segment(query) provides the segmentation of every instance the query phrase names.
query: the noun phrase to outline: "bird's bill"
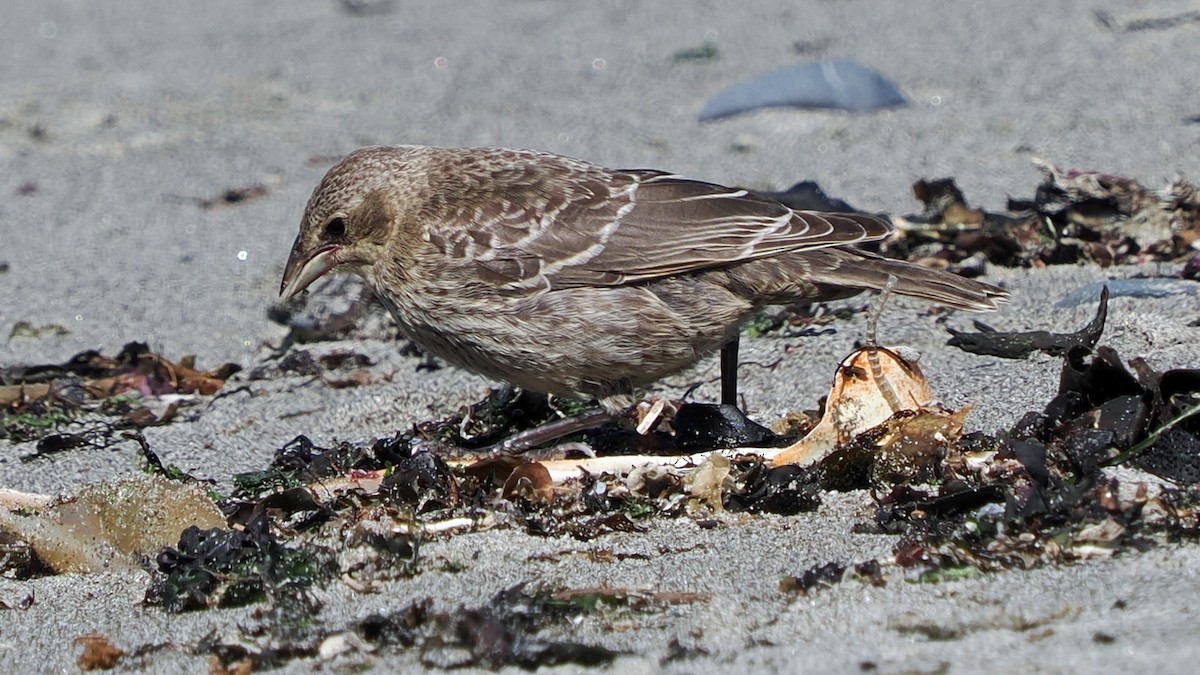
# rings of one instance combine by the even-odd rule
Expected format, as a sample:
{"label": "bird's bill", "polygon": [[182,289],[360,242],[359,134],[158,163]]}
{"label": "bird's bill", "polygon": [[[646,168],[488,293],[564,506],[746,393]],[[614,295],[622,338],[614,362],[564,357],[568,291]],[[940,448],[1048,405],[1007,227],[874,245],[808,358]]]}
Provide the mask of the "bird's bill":
{"label": "bird's bill", "polygon": [[339,246],[325,246],[309,251],[301,251],[294,248],[286,264],[280,290],[281,299],[287,300],[304,290],[313,282],[333,269],[341,262],[336,256]]}

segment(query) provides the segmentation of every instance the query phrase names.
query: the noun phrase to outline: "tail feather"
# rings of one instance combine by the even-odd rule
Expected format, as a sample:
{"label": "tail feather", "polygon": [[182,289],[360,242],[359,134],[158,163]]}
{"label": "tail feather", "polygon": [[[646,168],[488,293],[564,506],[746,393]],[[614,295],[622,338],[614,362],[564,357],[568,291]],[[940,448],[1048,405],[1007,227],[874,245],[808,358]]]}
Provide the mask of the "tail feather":
{"label": "tail feather", "polygon": [[930,269],[904,261],[890,259],[853,248],[832,247],[750,261],[723,270],[723,284],[732,291],[756,305],[784,304],[826,301],[855,295],[863,291],[884,289],[890,276],[897,278],[893,293],[926,300],[954,308],[975,311],[993,310],[1008,299],[1008,292],[1000,288],[943,271]]}
{"label": "tail feather", "polygon": [[818,257],[810,271],[816,283],[850,287],[865,290],[881,290],[886,286],[889,275],[897,278],[892,293],[930,301],[953,308],[974,311],[992,311],[1008,300],[1009,294],[1006,290],[948,272],[928,268],[905,261],[891,259],[855,249],[828,249],[817,253],[828,254]]}

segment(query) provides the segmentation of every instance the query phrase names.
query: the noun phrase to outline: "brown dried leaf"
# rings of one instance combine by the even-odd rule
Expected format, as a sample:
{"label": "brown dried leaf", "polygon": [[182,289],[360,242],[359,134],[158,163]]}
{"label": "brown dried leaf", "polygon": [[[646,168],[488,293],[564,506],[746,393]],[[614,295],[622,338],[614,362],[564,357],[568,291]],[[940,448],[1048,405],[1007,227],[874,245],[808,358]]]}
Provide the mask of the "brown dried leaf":
{"label": "brown dried leaf", "polygon": [[40,398],[47,395],[50,390],[50,384],[19,384],[0,386],[0,406],[6,407],[11,406],[22,406],[30,400]]}
{"label": "brown dried leaf", "polygon": [[371,384],[370,371],[363,369],[352,372],[346,378],[326,378],[325,383],[332,388],[336,389],[360,387]]}
{"label": "brown dried leaf", "polygon": [[108,670],[116,667],[118,660],[126,653],[112,644],[106,636],[100,635],[89,635],[75,638],[73,643],[83,646],[83,650],[76,662],[78,667],[83,671],[102,670]]}
{"label": "brown dried leaf", "polygon": [[512,501],[518,497],[531,501],[548,501],[554,497],[553,481],[550,473],[546,466],[539,462],[528,462],[518,466],[510,473],[503,486],[502,495],[505,499]]}
{"label": "brown dried leaf", "polygon": [[158,417],[146,405],[133,410],[125,415],[124,419],[130,423],[138,427],[146,427],[154,425],[158,422]]}
{"label": "brown dried leaf", "polygon": [[208,661],[210,675],[250,675],[253,671],[254,661],[248,658],[233,663],[227,667],[222,664],[220,657],[212,654]]}

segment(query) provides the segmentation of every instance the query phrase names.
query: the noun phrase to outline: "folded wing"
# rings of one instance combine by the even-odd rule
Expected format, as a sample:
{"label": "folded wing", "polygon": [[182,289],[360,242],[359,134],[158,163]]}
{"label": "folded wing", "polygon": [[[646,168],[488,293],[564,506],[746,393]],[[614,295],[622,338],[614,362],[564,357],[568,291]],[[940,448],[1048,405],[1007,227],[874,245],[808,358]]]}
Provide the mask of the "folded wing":
{"label": "folded wing", "polygon": [[608,171],[589,164],[531,152],[528,157],[519,155],[477,185],[487,185],[487,190],[464,193],[430,238],[449,255],[472,260],[486,279],[516,287],[562,288],[591,285],[620,285],[693,272],[791,252],[872,241],[888,236],[893,229],[886,220],[866,214],[838,214],[798,211],[741,190],[647,170]]}

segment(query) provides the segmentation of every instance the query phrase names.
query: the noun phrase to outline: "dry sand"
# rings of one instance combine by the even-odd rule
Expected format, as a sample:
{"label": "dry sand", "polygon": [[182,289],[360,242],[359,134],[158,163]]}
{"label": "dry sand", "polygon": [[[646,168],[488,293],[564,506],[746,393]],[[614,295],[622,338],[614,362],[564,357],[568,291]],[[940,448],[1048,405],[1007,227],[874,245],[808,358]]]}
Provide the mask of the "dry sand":
{"label": "dry sand", "polygon": [[[113,352],[135,339],[170,357],[194,352],[204,367],[230,360],[253,367],[285,332],[266,318],[306,197],[332,159],[360,145],[402,143],[535,147],[611,165],[661,168],[709,180],[778,190],[804,178],[861,208],[899,213],[918,210],[908,187],[917,178],[953,175],[973,203],[1000,210],[1007,194],[1030,196],[1038,180],[1030,159],[1125,175],[1157,187],[1179,171],[1200,177],[1200,124],[1194,72],[1200,56],[1197,24],[1124,32],[1127,21],[1195,11],[1195,1],[943,3],[753,1],[740,3],[364,2],[375,14],[357,15],[337,1],[162,3],[10,0],[0,31],[0,263],[0,337],[20,321],[65,328],[67,333],[0,342],[0,364],[59,362],[86,348]],[[645,534],[615,534],[587,544],[496,530],[431,542],[422,553],[465,565],[461,573],[429,571],[364,597],[341,587],[321,592],[330,626],[429,595],[441,609],[473,604],[518,581],[714,592],[711,602],[675,607],[619,632],[584,621],[568,638],[629,651],[613,668],[626,672],[743,670],[859,672],[870,662],[883,672],[1191,672],[1200,655],[1196,626],[1198,548],[1169,546],[1098,562],[939,584],[842,585],[804,600],[779,593],[776,579],[830,560],[850,561],[887,553],[891,539],[850,533],[852,524],[870,516],[868,496],[833,495],[815,515],[740,518],[709,531],[688,520],[658,522]],[[163,460],[227,483],[234,473],[265,467],[275,449],[301,432],[320,442],[383,435],[481,398],[488,382],[450,369],[420,374],[392,343],[361,343],[393,381],[344,391],[271,381],[211,404],[196,420],[153,429],[146,435]],[[232,632],[252,609],[170,615],[142,604],[143,575],[0,580],[0,600],[13,606],[34,592],[32,608],[0,611],[0,671],[72,671],[80,634],[101,633],[126,650],[153,643],[191,644],[209,631]],[[948,404],[974,403],[973,427],[994,431],[1044,403],[1057,387],[1058,362],[1045,356],[1014,364],[942,347],[945,335],[915,303],[897,302],[884,317],[883,340],[920,348],[926,373]],[[870,114],[774,110],[703,124],[694,121],[706,98],[727,85],[793,61],[827,56],[855,58],[884,72],[913,105]],[[744,347],[746,360],[773,361],[788,344],[803,350],[773,370],[745,369],[743,386],[752,414],[768,422],[787,409],[811,407],[863,327],[857,320],[822,338],[760,338]],[[1194,297],[1181,301],[1114,299],[1104,343],[1163,368],[1197,366]],[[992,272],[1014,291],[1014,303],[987,320],[1001,329],[1075,330],[1093,309],[1056,310],[1051,304],[1084,283],[1138,271],[1076,268]],[[0,487],[54,493],[139,469],[133,447],[20,462],[30,448],[0,442]],[[646,560],[528,562],[530,554],[593,547],[648,554]],[[205,669],[203,657],[166,649],[131,663],[156,673]],[[203,209],[196,201],[256,183],[270,188],[264,198]],[[717,59],[676,63],[673,53],[707,43],[717,46]],[[672,638],[707,654],[659,666]],[[391,653],[377,663],[381,670],[419,668],[415,655]],[[670,392],[716,372],[712,363],[663,385]],[[954,627],[956,639],[933,641],[912,626]],[[302,659],[286,668],[301,672],[317,665]],[[1096,12],[1108,12],[1118,29],[1106,27]]]}

